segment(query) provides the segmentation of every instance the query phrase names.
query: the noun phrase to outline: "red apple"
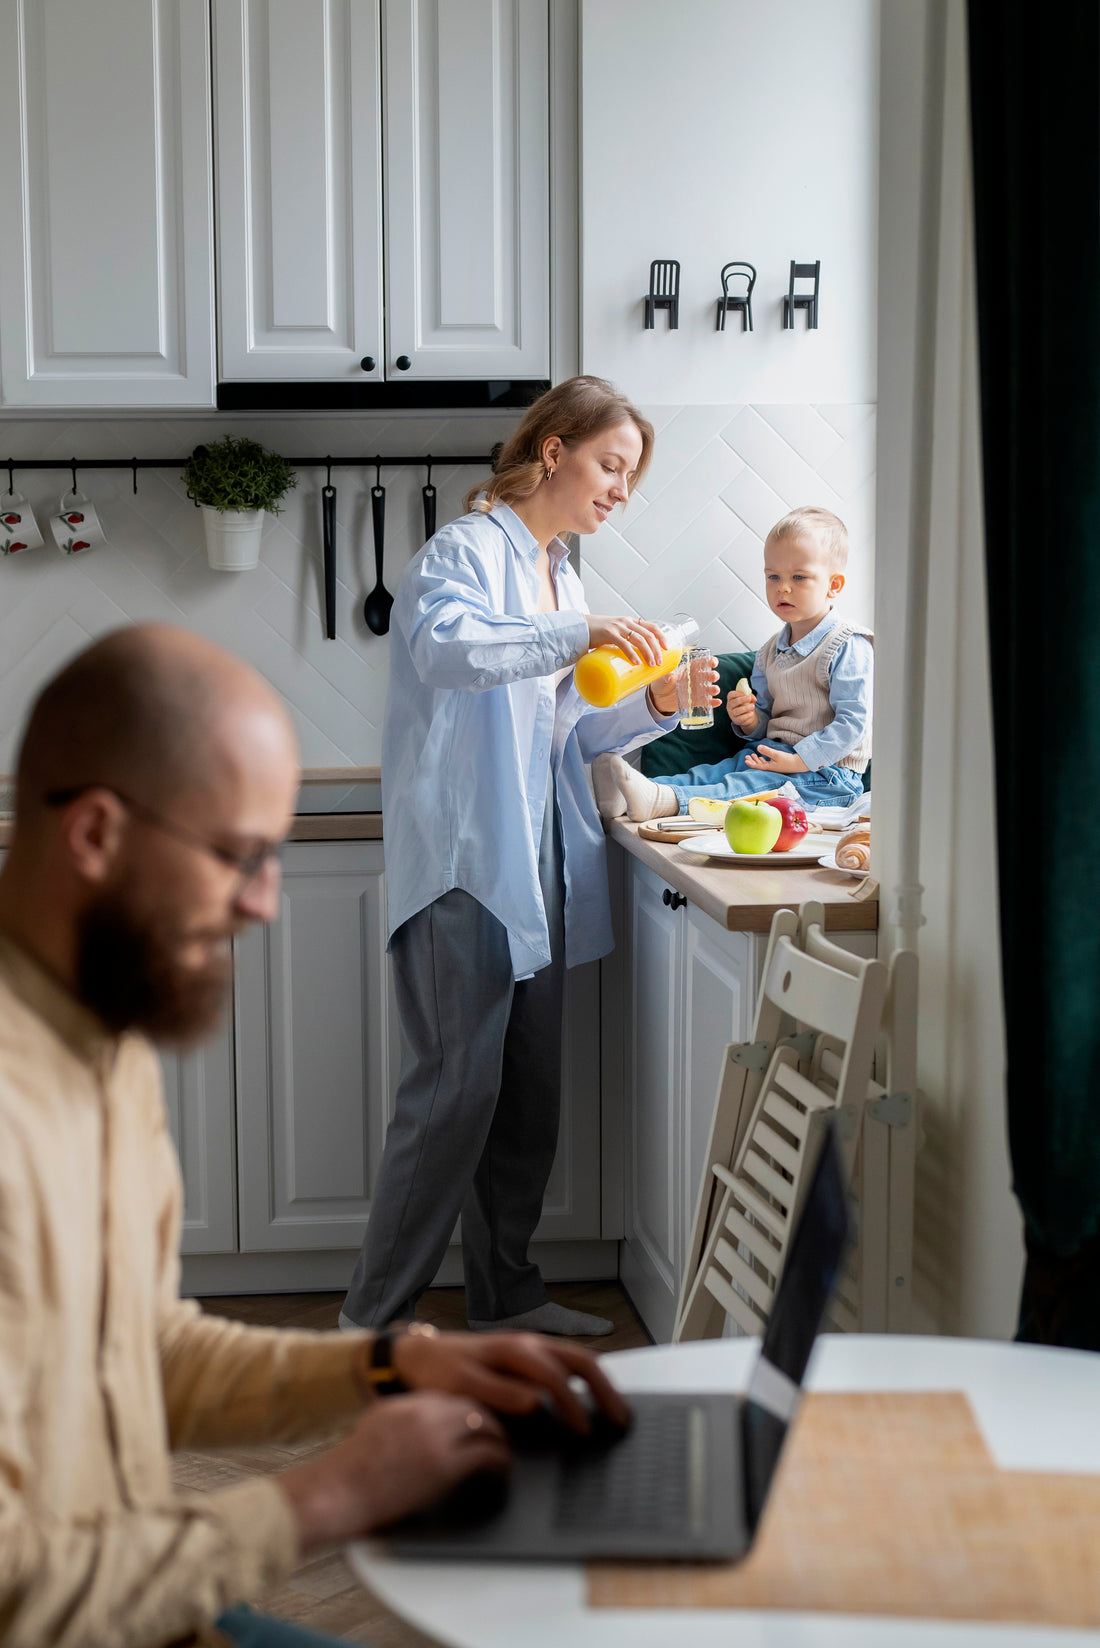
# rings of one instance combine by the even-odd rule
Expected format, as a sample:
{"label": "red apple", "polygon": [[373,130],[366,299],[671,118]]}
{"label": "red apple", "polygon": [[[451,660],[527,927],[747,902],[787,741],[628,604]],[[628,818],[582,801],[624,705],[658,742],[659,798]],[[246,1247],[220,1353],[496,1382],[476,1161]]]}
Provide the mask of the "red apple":
{"label": "red apple", "polygon": [[17,513],[12,513],[4,516],[3,521],[5,525],[14,526],[21,524],[21,516]]}
{"label": "red apple", "polygon": [[89,541],[81,540],[77,539],[72,543],[71,548],[72,552],[80,551],[90,547]]}
{"label": "red apple", "polygon": [[786,851],[798,843],[808,834],[809,828],[806,812],[802,802],[786,797],[768,798],[767,804],[779,811],[782,817],[782,827],[778,838],[771,850],[776,853]]}
{"label": "red apple", "polygon": [[68,524],[78,524],[83,522],[85,518],[83,512],[71,512],[64,517]]}

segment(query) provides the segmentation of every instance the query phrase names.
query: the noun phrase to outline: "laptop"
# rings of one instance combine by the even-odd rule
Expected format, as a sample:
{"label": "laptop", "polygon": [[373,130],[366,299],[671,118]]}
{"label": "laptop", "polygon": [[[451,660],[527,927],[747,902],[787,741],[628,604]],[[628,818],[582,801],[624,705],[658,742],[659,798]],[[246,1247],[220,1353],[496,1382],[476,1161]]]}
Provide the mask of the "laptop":
{"label": "laptop", "polygon": [[591,1437],[576,1437],[546,1411],[532,1419],[505,1420],[516,1456],[510,1479],[473,1480],[437,1506],[381,1532],[377,1542],[387,1556],[412,1559],[528,1560],[730,1560],[747,1553],[761,1518],[782,1449],[800,1399],[803,1377],[850,1239],[851,1220],[834,1124],[827,1126],[746,1394],[639,1393],[630,1397],[635,1421],[626,1434],[595,1422]]}

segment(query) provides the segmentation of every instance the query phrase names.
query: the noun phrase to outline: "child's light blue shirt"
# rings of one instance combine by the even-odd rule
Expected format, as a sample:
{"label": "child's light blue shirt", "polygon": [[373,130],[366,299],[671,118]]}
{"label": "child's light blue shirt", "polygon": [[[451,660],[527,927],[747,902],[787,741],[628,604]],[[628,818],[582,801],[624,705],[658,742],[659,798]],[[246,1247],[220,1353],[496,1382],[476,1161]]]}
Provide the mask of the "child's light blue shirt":
{"label": "child's light blue shirt", "polygon": [[538,854],[549,774],[553,773],[564,855],[566,962],[571,967],[606,954],[613,945],[603,833],[584,765],[604,751],[624,753],[675,726],[676,715],[657,719],[643,691],[604,711],[587,705],[573,687],[572,673],[555,684],[555,673],[572,665],[589,646],[583,588],[558,539],[549,548],[559,611],[539,613],[538,542],[510,507],[497,503],[489,513],[471,513],[442,528],[410,562],[400,580],[391,616],[390,683],[383,738],[382,778],[389,933],[451,888],[463,888],[506,926],[515,977],[524,978],[550,963],[550,947],[538,872]]}

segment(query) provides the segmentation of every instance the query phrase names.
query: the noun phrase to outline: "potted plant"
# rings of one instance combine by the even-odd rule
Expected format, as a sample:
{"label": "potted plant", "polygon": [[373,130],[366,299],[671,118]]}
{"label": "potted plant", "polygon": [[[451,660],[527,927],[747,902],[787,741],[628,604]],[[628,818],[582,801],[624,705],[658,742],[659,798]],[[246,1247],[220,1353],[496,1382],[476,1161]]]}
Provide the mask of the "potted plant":
{"label": "potted plant", "polygon": [[250,439],[227,436],[196,448],[183,469],[188,495],[202,510],[210,566],[218,570],[246,570],[257,566],[265,511],[279,514],[281,500],[297,483],[297,475],[286,460]]}

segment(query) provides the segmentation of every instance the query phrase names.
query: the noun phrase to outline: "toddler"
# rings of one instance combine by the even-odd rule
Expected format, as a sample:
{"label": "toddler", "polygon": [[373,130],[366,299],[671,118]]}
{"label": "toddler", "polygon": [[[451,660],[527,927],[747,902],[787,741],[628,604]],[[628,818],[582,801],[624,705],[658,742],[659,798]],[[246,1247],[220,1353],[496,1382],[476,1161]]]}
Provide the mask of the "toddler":
{"label": "toddler", "polygon": [[758,651],[748,691],[732,690],[726,700],[731,722],[750,743],[735,756],[654,782],[616,756],[600,756],[593,768],[597,799],[605,817],[625,812],[635,821],[687,813],[690,796],[730,800],[791,782],[809,806],[848,806],[862,794],[862,777],[870,760],[873,654],[870,634],[839,619],[832,606],[844,587],[849,542],[845,526],[832,512],[813,506],[793,510],[773,527],[763,549],[768,604],[784,627]]}

